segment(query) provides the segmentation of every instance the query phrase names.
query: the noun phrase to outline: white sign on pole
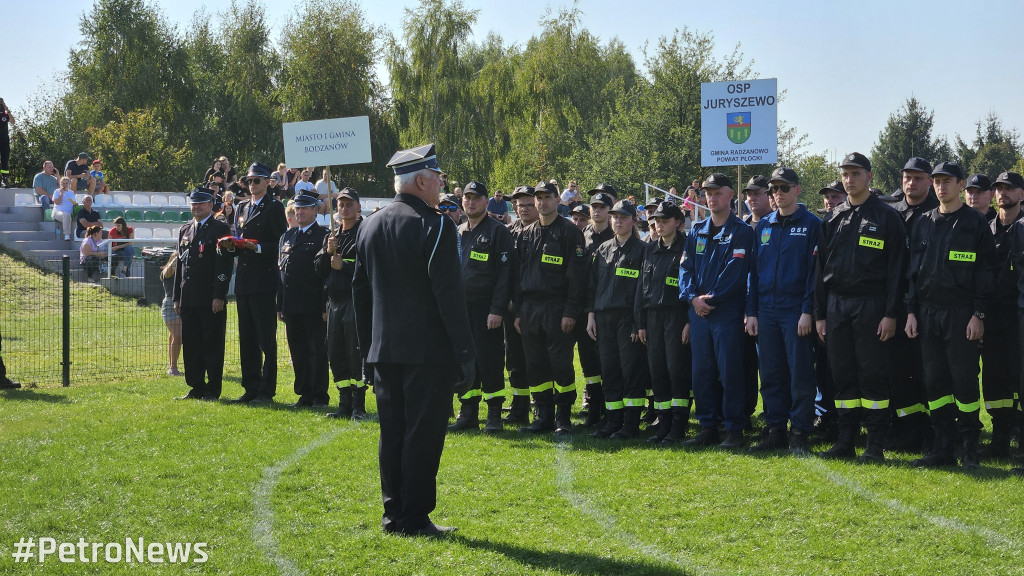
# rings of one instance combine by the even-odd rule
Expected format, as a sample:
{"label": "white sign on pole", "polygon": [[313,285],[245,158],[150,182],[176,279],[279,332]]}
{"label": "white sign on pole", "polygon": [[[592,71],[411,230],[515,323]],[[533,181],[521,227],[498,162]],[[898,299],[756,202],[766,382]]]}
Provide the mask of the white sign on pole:
{"label": "white sign on pole", "polygon": [[727,166],[753,164],[775,164],[778,160],[777,94],[777,79],[767,79],[709,83],[701,83],[701,131],[702,139],[701,166]]}
{"label": "white sign on pole", "polygon": [[368,116],[352,117],[288,123],[282,125],[284,142],[285,162],[290,166],[324,166],[354,164],[371,162],[371,152]]}

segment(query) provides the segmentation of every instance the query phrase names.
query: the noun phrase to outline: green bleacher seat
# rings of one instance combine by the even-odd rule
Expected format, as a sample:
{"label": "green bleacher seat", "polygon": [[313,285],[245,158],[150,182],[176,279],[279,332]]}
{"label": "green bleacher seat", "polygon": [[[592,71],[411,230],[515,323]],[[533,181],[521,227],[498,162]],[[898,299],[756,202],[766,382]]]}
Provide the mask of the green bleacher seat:
{"label": "green bleacher seat", "polygon": [[143,211],[139,210],[130,209],[125,211],[124,216],[127,221],[132,222],[142,221],[143,217]]}
{"label": "green bleacher seat", "polygon": [[180,222],[180,212],[176,210],[171,211],[166,211],[162,212],[162,221],[166,223],[176,223]]}
{"label": "green bleacher seat", "polygon": [[162,216],[161,212],[152,210],[146,210],[143,215],[143,220],[146,222],[158,222],[162,220]]}
{"label": "green bleacher seat", "polygon": [[44,215],[44,221],[48,221],[52,220],[52,214],[53,208],[49,208],[45,210]]}
{"label": "green bleacher seat", "polygon": [[109,209],[111,210],[106,210],[103,216],[104,219],[110,221],[111,224],[115,218],[124,217],[124,213],[122,210],[114,209]]}

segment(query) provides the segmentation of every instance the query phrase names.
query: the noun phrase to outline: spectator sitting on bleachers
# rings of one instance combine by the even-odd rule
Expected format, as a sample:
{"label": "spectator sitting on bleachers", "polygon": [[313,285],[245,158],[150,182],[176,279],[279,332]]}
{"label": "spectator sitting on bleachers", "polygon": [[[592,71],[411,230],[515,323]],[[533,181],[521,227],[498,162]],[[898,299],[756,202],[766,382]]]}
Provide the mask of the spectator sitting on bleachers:
{"label": "spectator sitting on bleachers", "polygon": [[95,282],[94,275],[98,277],[102,261],[106,256],[106,252],[100,247],[102,232],[102,228],[95,224],[86,230],[86,236],[82,241],[80,248],[80,263],[85,271],[88,281]]}
{"label": "spectator sitting on bleachers", "polygon": [[339,191],[338,186],[333,181],[329,181],[330,193],[328,193],[327,169],[325,168],[322,173],[322,178],[316,182],[315,189],[320,199],[321,203],[318,209],[318,214],[327,214],[332,203],[331,201]]}
{"label": "spectator sitting on bleachers", "polygon": [[204,182],[208,182],[215,173],[219,172],[223,175],[222,165],[222,161],[219,159],[215,159],[211,166],[206,172],[203,179]]}
{"label": "spectator sitting on bleachers", "polygon": [[225,178],[225,184],[229,186],[237,180],[237,175],[235,169],[231,166],[229,161],[227,157],[223,156],[219,159],[222,165],[221,170],[224,174]]}
{"label": "spectator sitting on bleachers", "polygon": [[312,172],[310,168],[306,168],[301,172],[299,181],[295,185],[295,195],[298,196],[299,194],[311,192],[315,191],[315,187],[314,183],[310,182],[310,179]]}
{"label": "spectator sitting on bleachers", "polygon": [[[117,273],[121,273],[126,278],[129,276],[131,264],[135,253],[132,243],[122,242],[113,242],[110,247],[111,253],[111,275],[115,277]],[[117,217],[114,221],[114,225],[109,233],[109,239],[134,239],[134,229],[128,225],[124,217]]]}
{"label": "spectator sitting on bleachers", "polygon": [[71,240],[70,234],[72,230],[72,216],[74,209],[77,204],[75,192],[70,189],[71,181],[69,177],[61,177],[59,188],[53,192],[53,204],[52,219],[61,225],[61,230],[64,236],[64,240]]}
{"label": "spectator sitting on bleachers", "polygon": [[296,213],[296,209],[294,199],[288,201],[285,210],[286,218],[288,225],[288,229],[294,228],[298,226],[298,221]]}
{"label": "spectator sitting on bleachers", "polygon": [[36,174],[33,180],[33,185],[36,198],[41,205],[44,211],[52,206],[52,195],[59,185],[58,179],[54,165],[50,160],[46,160],[43,164],[41,172]]}
{"label": "spectator sitting on bleachers", "polygon": [[92,226],[97,225],[103,228],[104,226],[99,212],[93,209],[93,196],[85,195],[82,200],[82,207],[75,215],[76,224],[75,239],[84,238],[86,230]]}
{"label": "spectator sitting on bleachers", "polygon": [[94,182],[94,186],[91,193],[94,195],[99,194],[110,194],[110,189],[105,179],[105,175],[102,169],[101,160],[97,159],[92,162],[92,169],[89,173]]}
{"label": "spectator sitting on bleachers", "polygon": [[88,191],[91,195],[95,182],[89,174],[89,168],[88,164],[90,159],[89,155],[85,152],[81,152],[76,159],[72,159],[67,162],[65,168],[65,176],[72,180],[71,189],[77,192]]}
{"label": "spectator sitting on bleachers", "polygon": [[224,193],[222,201],[221,209],[214,214],[214,218],[227,224],[234,230],[234,220],[235,216],[234,201],[234,195],[229,191]]}
{"label": "spectator sitting on bleachers", "polygon": [[294,186],[294,174],[288,170],[285,163],[279,163],[276,171],[271,174],[270,179],[270,185],[267,192],[280,199],[291,198],[294,194],[290,192]]}

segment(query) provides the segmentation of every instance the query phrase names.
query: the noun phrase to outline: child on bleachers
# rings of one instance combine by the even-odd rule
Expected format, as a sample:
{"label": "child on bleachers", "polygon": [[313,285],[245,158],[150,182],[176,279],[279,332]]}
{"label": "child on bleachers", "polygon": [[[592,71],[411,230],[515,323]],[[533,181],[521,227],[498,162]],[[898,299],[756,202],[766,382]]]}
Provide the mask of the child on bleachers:
{"label": "child on bleachers", "polygon": [[110,189],[105,179],[105,175],[102,169],[101,160],[97,159],[92,162],[92,170],[90,171],[90,175],[94,180],[95,182],[92,194],[94,196],[98,194],[110,194]]}

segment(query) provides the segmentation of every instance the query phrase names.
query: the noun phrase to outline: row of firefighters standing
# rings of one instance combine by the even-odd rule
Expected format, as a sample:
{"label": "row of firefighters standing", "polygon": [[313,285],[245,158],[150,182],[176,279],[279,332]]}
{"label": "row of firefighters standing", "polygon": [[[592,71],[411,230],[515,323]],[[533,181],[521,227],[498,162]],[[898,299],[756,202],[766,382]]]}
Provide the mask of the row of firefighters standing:
{"label": "row of firefighters standing", "polygon": [[[791,168],[777,168],[770,177],[770,192],[777,209],[751,225],[731,213],[732,183],[724,174],[713,174],[702,184],[710,214],[684,235],[682,210],[672,202],[662,202],[649,217],[653,232],[645,242],[634,231],[637,209],[606,184],[589,191],[593,222],[582,231],[557,214],[558,194],[552,185],[520,186],[512,196],[520,219],[507,228],[486,215],[487,188],[474,181],[463,190],[467,222],[461,225],[460,255],[478,359],[477,384],[460,398],[462,407],[452,430],[478,429],[480,402],[488,406],[485,432],[501,431],[507,367],[513,403],[504,423],[524,424],[520,431],[568,433],[577,392],[572,349],[578,348],[588,399],[587,424],[597,427],[594,437],[631,438],[638,436],[650,385],[657,422],[656,442],[671,443],[685,438],[691,410],[702,430],[683,445],[741,447],[756,403],[756,373],[751,387],[751,359],[758,368],[766,427],[754,449],[806,452],[815,424],[816,395],[826,409],[823,421],[835,420],[835,444],[820,456],[851,459],[862,426],[868,431],[862,461],[881,461],[885,447],[924,452],[917,466],[955,465],[958,448],[965,468],[979,466],[979,341],[984,337],[986,407],[994,422],[990,456],[1008,458],[1020,384],[1017,318],[1008,313],[986,315],[987,310],[1015,310],[1019,296],[1017,271],[1024,265],[1024,226],[1015,226],[1024,180],[1014,172],[1001,173],[995,185],[1002,210],[992,222],[959,200],[966,179],[960,166],[912,158],[904,169],[904,197],[892,206],[870,191],[871,169],[869,159],[855,152],[844,159],[840,169],[848,198],[820,220],[799,203],[799,177]],[[756,342],[755,356],[742,352]],[[531,395],[536,415],[529,424]]]}

